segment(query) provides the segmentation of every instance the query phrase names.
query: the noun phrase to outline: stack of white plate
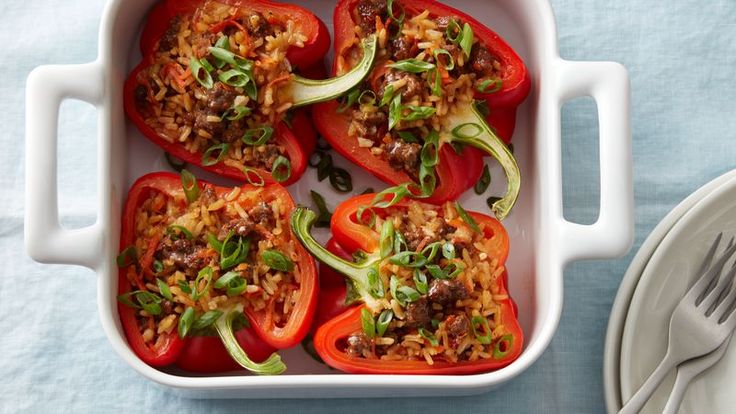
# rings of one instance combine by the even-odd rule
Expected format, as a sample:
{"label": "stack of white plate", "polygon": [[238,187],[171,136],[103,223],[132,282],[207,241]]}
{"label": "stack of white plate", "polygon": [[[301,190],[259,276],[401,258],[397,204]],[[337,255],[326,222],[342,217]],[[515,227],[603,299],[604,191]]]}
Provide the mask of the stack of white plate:
{"label": "stack of white plate", "polygon": [[[686,291],[713,240],[723,230],[725,240],[736,235],[736,169],[706,184],[682,202],[659,223],[643,244],[634,258],[623,279],[613,306],[607,331],[604,358],[604,380],[606,404],[609,412],[618,412],[623,401],[627,401],[660,362],[666,352],[669,320],[673,310]],[[699,376],[690,384],[679,413],[736,413],[736,341],[732,341],[724,357],[718,364]],[[641,413],[661,413],[674,382],[675,375],[672,371],[644,408]]]}

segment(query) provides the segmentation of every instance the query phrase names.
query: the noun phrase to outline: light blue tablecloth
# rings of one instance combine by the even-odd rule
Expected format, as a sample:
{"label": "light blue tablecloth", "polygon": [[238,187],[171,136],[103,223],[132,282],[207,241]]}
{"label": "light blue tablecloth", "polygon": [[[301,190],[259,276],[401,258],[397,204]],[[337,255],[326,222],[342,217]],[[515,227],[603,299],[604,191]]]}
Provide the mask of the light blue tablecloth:
{"label": "light blue tablecloth", "polygon": [[[732,0],[643,0],[551,0],[558,18],[561,55],[567,59],[620,61],[630,70],[632,84],[636,209],[636,237],[634,250],[624,259],[573,264],[565,271],[565,305],[559,329],[548,350],[531,369],[501,388],[484,395],[467,398],[372,400],[195,401],[178,398],[151,384],[128,368],[111,350],[96,317],[95,278],[90,271],[76,267],[38,265],[23,253],[24,89],[26,74],[37,65],[51,63],[80,63],[95,59],[97,35],[103,0],[65,2],[46,0],[0,2],[0,43],[2,47],[2,81],[0,85],[0,253],[0,283],[0,412],[45,412],[61,410],[79,412],[164,411],[168,412],[231,411],[315,413],[332,412],[429,412],[603,412],[602,358],[605,330],[610,309],[621,278],[633,254],[651,229],[674,205],[705,182],[736,166],[736,71],[736,3]],[[85,225],[94,221],[95,151],[89,147],[97,116],[92,108],[83,104],[65,103],[61,116],[60,163],[61,212],[66,225]],[[585,222],[594,222],[597,212],[597,122],[590,100],[566,105],[564,119],[566,180],[565,195],[567,217]]]}

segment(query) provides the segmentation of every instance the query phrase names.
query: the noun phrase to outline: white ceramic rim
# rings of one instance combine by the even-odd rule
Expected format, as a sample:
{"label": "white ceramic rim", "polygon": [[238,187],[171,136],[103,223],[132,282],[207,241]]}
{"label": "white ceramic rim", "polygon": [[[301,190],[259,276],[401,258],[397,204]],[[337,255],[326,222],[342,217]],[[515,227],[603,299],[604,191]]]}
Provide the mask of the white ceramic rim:
{"label": "white ceramic rim", "polygon": [[620,352],[622,335],[631,300],[642,273],[652,255],[662,240],[679,219],[697,203],[724,183],[736,176],[736,170],[732,170],[712,180],[698,189],[683,200],[660,221],[645,240],[632,260],[622,280],[613,304],[606,333],[603,364],[604,390],[607,412],[612,414],[618,412],[622,406],[620,378]]}
{"label": "white ceramic rim", "polygon": [[[531,185],[534,196],[535,262],[535,284],[537,307],[533,330],[526,335],[533,338],[516,361],[503,369],[489,373],[457,377],[435,376],[349,375],[288,375],[277,377],[231,376],[205,377],[184,377],[168,374],[146,365],[132,353],[120,332],[119,321],[109,301],[113,295],[116,273],[114,261],[119,231],[117,224],[124,193],[122,180],[123,162],[113,155],[124,154],[122,134],[111,126],[124,124],[121,102],[121,84],[125,75],[112,62],[115,34],[120,32],[118,14],[128,17],[142,2],[111,0],[106,7],[100,29],[98,60],[88,64],[39,67],[30,74],[27,82],[26,205],[25,237],[28,254],[39,262],[84,265],[99,273],[98,300],[102,324],[114,350],[138,372],[155,382],[181,390],[205,392],[194,396],[214,396],[216,391],[224,391],[223,396],[261,397],[437,395],[477,393],[515,377],[537,360],[551,340],[558,324],[562,306],[562,270],[567,263],[578,259],[618,257],[627,251],[633,238],[633,208],[629,81],[627,72],[620,64],[609,62],[572,62],[563,60],[558,56],[554,18],[547,0],[497,0],[513,7],[515,20],[533,30],[540,45],[532,58],[544,69],[533,75],[534,88],[530,100],[534,141],[529,143],[533,161]],[[98,151],[98,219],[92,226],[67,231],[59,225],[56,182],[56,131],[59,103],[66,98],[80,99],[98,106],[100,137]],[[565,221],[562,211],[560,110],[565,101],[580,96],[592,96],[598,105],[600,137],[600,212],[598,220],[589,226]]]}

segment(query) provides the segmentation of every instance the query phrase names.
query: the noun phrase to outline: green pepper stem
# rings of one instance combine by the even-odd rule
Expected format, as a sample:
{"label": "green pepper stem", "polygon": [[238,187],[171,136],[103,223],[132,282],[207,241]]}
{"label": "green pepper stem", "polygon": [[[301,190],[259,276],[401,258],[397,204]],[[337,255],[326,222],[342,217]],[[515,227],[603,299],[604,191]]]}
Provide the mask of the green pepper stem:
{"label": "green pepper stem", "polygon": [[[514,157],[507,146],[489,126],[484,118],[472,104],[464,108],[458,108],[458,112],[448,115],[448,123],[450,127],[443,133],[445,142],[457,142],[473,146],[486,152],[494,157],[503,168],[507,178],[507,190],[505,195],[493,204],[492,210],[499,220],[503,220],[509,213],[518,198],[521,184],[520,170]],[[475,135],[456,134],[451,132],[464,125],[476,125],[478,128]]]}
{"label": "green pepper stem", "polygon": [[372,35],[363,40],[362,46],[363,56],[360,62],[350,71],[340,76],[323,80],[313,80],[294,75],[292,79],[287,86],[290,90],[293,107],[300,107],[334,99],[342,95],[352,89],[361,82],[371,71],[374,63],[377,50],[377,41],[375,35]]}
{"label": "green pepper stem", "polygon": [[256,363],[250,359],[237,341],[233,332],[232,322],[235,316],[243,311],[243,305],[239,304],[229,309],[223,311],[223,315],[216,320],[214,325],[217,332],[221,339],[223,344],[230,355],[239,365],[257,375],[277,375],[283,373],[287,368],[277,353],[273,353],[268,359],[260,363]]}
{"label": "green pepper stem", "polygon": [[345,260],[333,254],[317,242],[310,233],[313,225],[317,217],[316,213],[305,207],[300,206],[295,209],[291,216],[291,227],[294,234],[309,252],[319,260],[350,279],[353,283],[360,297],[365,301],[370,301],[370,296],[369,270],[381,259],[367,260],[360,264],[356,264]]}

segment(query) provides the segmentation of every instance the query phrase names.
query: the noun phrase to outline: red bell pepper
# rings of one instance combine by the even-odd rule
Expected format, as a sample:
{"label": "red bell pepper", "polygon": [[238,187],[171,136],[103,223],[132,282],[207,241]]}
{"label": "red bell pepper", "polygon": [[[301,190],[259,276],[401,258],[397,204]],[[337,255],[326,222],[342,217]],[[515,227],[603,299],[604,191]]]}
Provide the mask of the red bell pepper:
{"label": "red bell pepper", "polygon": [[[449,131],[440,131],[440,160],[436,170],[436,188],[428,202],[439,202],[455,199],[477,181],[482,171],[482,153],[486,152],[498,159],[506,172],[509,184],[506,196],[493,209],[499,219],[505,217],[516,199],[519,189],[519,172],[513,157],[504,144],[510,141],[515,123],[516,109],[529,93],[531,84],[529,74],[522,60],[504,40],[491,30],[467,14],[433,0],[397,0],[392,3],[394,15],[406,13],[405,21],[427,9],[430,18],[451,17],[469,25],[475,38],[485,47],[500,65],[500,87],[493,92],[483,93],[474,88],[474,98],[487,104],[489,113],[486,118],[468,108],[449,122],[451,126],[473,123],[481,127],[475,136],[457,136]],[[334,101],[318,104],[313,117],[318,130],[338,152],[382,180],[393,185],[416,181],[403,170],[394,169],[385,158],[373,154],[370,148],[363,146],[349,132],[351,121],[350,110],[337,113],[338,103]],[[359,23],[357,8],[366,0],[339,0],[334,13],[335,59],[333,63],[333,74],[342,72],[350,59],[357,35],[355,28]],[[384,57],[379,57],[371,78],[378,78],[386,69],[386,64],[393,62]],[[463,143],[475,148],[465,147],[459,156],[445,144],[449,142]],[[377,27],[389,27],[394,19],[384,16],[375,23]],[[374,84],[373,92],[378,93]],[[486,121],[493,127],[488,128]]]}
{"label": "red bell pepper", "polygon": [[[278,290],[284,288],[277,284],[277,290],[263,305],[255,308],[250,295],[264,291],[259,284],[241,278],[240,290],[227,294],[226,308],[216,308],[222,315],[209,325],[209,335],[213,327],[222,340],[211,336],[180,336],[177,329],[162,332],[155,340],[145,338],[146,329],[157,332],[157,324],[167,316],[175,315],[181,329],[185,312],[172,313],[172,308],[196,306],[204,294],[222,297],[232,284],[217,287],[217,280],[228,272],[247,276],[248,246],[238,253],[239,260],[225,266],[224,257],[240,251],[240,243],[229,242],[233,229],[223,241],[212,235],[214,241],[203,233],[194,238],[190,231],[179,226],[168,226],[164,231],[155,226],[144,236],[140,236],[141,226],[138,210],[145,205],[152,211],[158,211],[164,221],[178,218],[165,216],[175,207],[186,208],[187,199],[198,200],[204,194],[209,197],[208,206],[225,199],[234,189],[201,182],[191,182],[173,173],[151,173],[140,178],[131,188],[123,211],[120,245],[123,250],[118,258],[120,302],[118,308],[124,330],[133,351],[145,362],[153,366],[165,366],[175,363],[184,369],[200,372],[217,372],[235,369],[233,358],[243,367],[260,374],[279,373],[285,368],[276,354],[271,355],[274,350],[290,347],[300,342],[308,332],[315,309],[318,290],[316,268],[313,258],[297,243],[293,243],[298,259],[295,263],[281,254],[281,261],[299,273],[298,282],[289,282],[288,288],[300,293],[286,314],[279,308],[275,308]],[[181,286],[169,285],[176,272],[186,274],[175,264],[168,266],[165,258],[157,259],[158,255],[165,255],[162,237],[173,237],[171,231],[179,232],[189,246],[202,246],[186,267],[199,277],[193,282],[185,276],[184,282],[190,291],[187,295]],[[240,205],[240,209],[247,209],[247,203],[263,202],[270,206],[277,199],[288,212],[296,207],[287,191],[277,183],[263,187],[245,185],[239,189],[241,194],[259,193],[251,200],[226,202]],[[241,309],[250,326],[233,333],[233,320]],[[259,237],[275,237],[261,220],[250,232],[258,232]],[[140,310],[149,311],[143,304],[152,304],[157,308],[159,321],[155,321],[154,314],[142,315]],[[209,278],[203,288],[199,276],[208,272]],[[168,301],[161,287],[162,282],[170,292]],[[186,298],[170,294],[178,288]],[[143,292],[148,297],[141,298],[134,292]],[[225,212],[221,219],[233,220]],[[206,237],[208,247],[202,247]],[[245,288],[253,286],[255,293]],[[219,214],[215,209],[208,214]],[[285,238],[292,240],[293,234]]]}
{"label": "red bell pepper", "polygon": [[[291,71],[312,75],[318,74],[329,45],[329,34],[323,22],[308,10],[298,6],[263,0],[222,0],[217,3],[200,0],[164,0],[154,7],[149,15],[141,37],[142,60],[128,76],[124,89],[124,104],[127,115],[144,136],[177,158],[218,174],[241,181],[279,182],[285,185],[295,182],[305,171],[316,137],[311,121],[300,107],[337,96],[361,81],[368,69],[346,76],[318,81],[305,79],[291,73],[266,81],[255,76],[252,68],[261,65],[260,57],[251,50],[244,57],[229,50],[229,39],[238,37],[240,42],[249,43],[249,17],[259,12],[269,24],[289,19],[295,23],[294,31],[306,37],[302,47],[291,46],[285,54]],[[228,159],[238,138],[234,135],[241,135],[244,145],[257,147],[265,143],[248,136],[244,121],[252,114],[235,113],[235,109],[257,111],[260,105],[236,106],[238,96],[250,95],[250,102],[264,101],[264,93],[258,82],[276,95],[290,93],[290,98],[278,102],[292,104],[293,111],[285,116],[264,114],[258,124],[273,129],[266,141],[285,149],[284,160],[275,165],[272,155],[265,164],[271,171],[256,165],[239,167]],[[184,53],[176,59],[159,60],[161,42],[178,46],[176,33],[170,33],[171,27],[185,19],[208,26],[202,37],[208,48],[205,56],[184,57]],[[170,116],[176,129],[173,133],[161,126],[150,121],[161,117],[158,94],[167,78],[170,84],[168,93],[175,83],[190,96],[189,105],[176,103],[186,108],[187,115],[180,118],[175,115]],[[224,98],[209,97],[207,110],[202,109],[201,122],[212,124],[211,115],[221,120],[216,124],[223,130],[208,131],[212,135],[207,144],[194,148],[185,147],[196,133],[196,102],[202,100],[187,89],[199,82],[206,91],[225,90]],[[204,23],[199,17],[203,8],[218,4],[233,6],[227,20]],[[222,50],[233,57],[232,64],[214,54],[213,49]],[[240,124],[226,137],[227,130],[236,122]],[[366,61],[373,62],[373,53],[366,53]],[[209,84],[202,83],[201,76],[209,77]],[[212,43],[219,35],[224,44]],[[248,86],[261,89],[249,92]],[[222,33],[233,33],[228,39]],[[189,66],[182,61],[189,59]],[[193,62],[202,67],[192,66]]]}
{"label": "red bell pepper", "polygon": [[[492,356],[484,359],[451,361],[436,357],[430,366],[423,358],[408,360],[391,360],[358,357],[349,353],[349,338],[365,330],[364,311],[380,300],[397,299],[392,291],[389,297],[389,286],[383,286],[380,294],[375,295],[375,281],[371,281],[370,271],[387,259],[391,264],[392,256],[380,253],[388,246],[391,253],[392,244],[374,228],[368,228],[358,219],[359,215],[373,214],[382,217],[397,212],[405,212],[415,203],[423,211],[436,211],[442,218],[446,208],[419,202],[403,200],[384,210],[377,208],[375,195],[370,194],[352,198],[338,205],[333,214],[331,222],[332,238],[325,249],[315,241],[309,233],[317,215],[301,206],[292,214],[292,230],[309,251],[321,262],[320,283],[324,295],[318,306],[315,324],[314,346],[320,357],[330,366],[350,373],[389,374],[467,374],[486,372],[508,365],[520,355],[523,345],[523,335],[517,317],[515,305],[508,294],[506,272],[495,278],[487,288],[494,296],[494,301],[498,307],[496,323],[503,328],[487,345]],[[489,216],[473,212],[465,212],[471,219],[456,217],[447,222],[459,230],[472,231],[472,225],[482,232],[482,240],[489,255],[501,268],[506,261],[509,246],[508,235],[499,221]],[[421,245],[414,251],[408,250],[400,254],[411,255],[418,262],[426,247]],[[358,251],[363,258],[357,262],[350,260]],[[342,274],[347,284],[338,282],[338,274]],[[475,320],[470,334],[476,333]],[[433,278],[425,282],[432,286]],[[380,229],[383,234],[385,226]]]}

